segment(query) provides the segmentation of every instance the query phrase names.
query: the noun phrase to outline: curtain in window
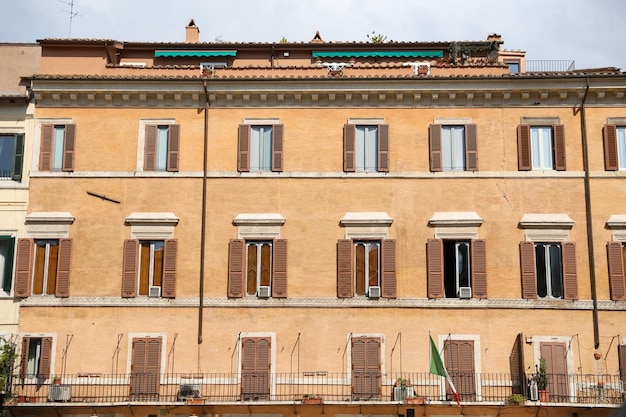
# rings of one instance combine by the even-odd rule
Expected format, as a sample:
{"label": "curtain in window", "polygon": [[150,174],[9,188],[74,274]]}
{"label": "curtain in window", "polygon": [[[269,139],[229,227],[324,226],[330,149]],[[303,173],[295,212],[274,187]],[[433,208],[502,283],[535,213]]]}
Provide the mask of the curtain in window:
{"label": "curtain in window", "polygon": [[551,127],[531,127],[531,143],[532,165],[533,169],[553,169],[552,152],[552,142]]}

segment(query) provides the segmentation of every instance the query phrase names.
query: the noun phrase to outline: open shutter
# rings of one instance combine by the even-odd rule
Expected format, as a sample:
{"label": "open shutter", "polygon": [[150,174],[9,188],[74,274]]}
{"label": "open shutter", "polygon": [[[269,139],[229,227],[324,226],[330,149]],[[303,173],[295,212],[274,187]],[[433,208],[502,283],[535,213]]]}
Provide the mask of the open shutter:
{"label": "open shutter", "polygon": [[381,243],[382,249],[382,277],[381,282],[382,287],[381,289],[382,297],[387,298],[397,298],[396,260],[396,241],[392,239],[383,239]]}
{"label": "open shutter", "polygon": [[124,240],[123,266],[122,285],[122,297],[127,298],[132,297],[136,297],[137,293],[137,285],[136,285],[138,273],[138,259],[139,241],[134,239]]}
{"label": "open shutter", "polygon": [[272,297],[281,298],[287,297],[287,239],[275,239],[273,243],[272,288]]}
{"label": "open shutter", "polygon": [[617,126],[608,124],[603,127],[604,156],[605,166],[605,170],[610,171],[614,171],[618,170],[618,161],[617,138]]}
{"label": "open shutter", "polygon": [[180,125],[176,124],[168,126],[167,161],[167,171],[174,172],[179,171],[179,162],[180,140]]}
{"label": "open shutter", "polygon": [[33,251],[34,239],[18,239],[16,262],[15,284],[14,297],[27,297],[30,295],[31,287],[31,280],[33,260]]}
{"label": "open shutter", "polygon": [[431,124],[429,127],[430,166],[430,172],[438,172],[442,171],[442,151],[441,128],[441,124]]}
{"label": "open shutter", "polygon": [[13,169],[12,180],[20,182],[22,178],[23,169],[24,157],[24,152],[25,134],[17,134],[15,141],[15,148]]}
{"label": "open shutter", "polygon": [[620,301],[626,300],[623,258],[623,253],[622,242],[609,242],[607,245],[607,251],[608,265],[609,279],[611,295],[611,300]]}
{"label": "open shutter", "polygon": [[533,299],[537,298],[537,286],[535,264],[535,255],[534,242],[528,241],[520,242],[520,268],[521,274],[522,298],[529,299]]}
{"label": "open shutter", "polygon": [[144,171],[154,171],[156,168],[157,129],[158,129],[157,125],[147,125],[145,128],[145,136],[144,159]]}
{"label": "open shutter", "polygon": [[343,162],[343,168],[344,172],[356,172],[356,160],[355,162],[356,154],[355,147],[356,129],[356,125],[350,124],[345,124],[344,126],[343,151],[344,149]]}
{"label": "open shutter", "polygon": [[244,297],[245,279],[245,240],[238,239],[236,240],[230,240],[229,245],[228,281],[228,285],[227,296],[230,298],[240,298]]}
{"label": "open shutter", "polygon": [[466,124],[465,127],[466,151],[466,171],[477,171],[478,169],[477,137],[477,124]]}
{"label": "open shutter", "polygon": [[554,144],[555,166],[555,170],[561,171],[566,170],[566,161],[565,142],[564,125],[553,125],[554,139]]}
{"label": "open shutter", "polygon": [[576,248],[575,243],[569,242],[562,242],[562,252],[563,274],[564,299],[574,300],[578,299],[577,271],[576,268]]}
{"label": "open shutter", "polygon": [[427,293],[428,298],[442,298],[445,296],[444,289],[444,281],[443,270],[444,266],[443,257],[443,242],[439,239],[429,239],[426,246],[427,252]]}
{"label": "open shutter", "polygon": [[530,125],[520,124],[517,128],[518,152],[518,170],[523,171],[527,171],[532,169],[531,148]]}
{"label": "open shutter", "polygon": [[6,252],[4,262],[4,273],[2,285],[3,290],[10,293],[12,287],[13,279],[13,263],[15,247],[15,237],[2,237],[0,240],[6,242]]}
{"label": "open shutter", "polygon": [[486,256],[486,245],[485,240],[477,240],[471,240],[471,252],[472,294],[473,298],[487,298],[487,279]]}
{"label": "open shutter", "polygon": [[62,171],[69,172],[74,170],[75,141],[76,125],[74,124],[66,124],[65,127],[65,134],[63,148]]}
{"label": "open shutter", "polygon": [[41,340],[41,348],[38,377],[44,378],[48,378],[50,375],[51,364],[52,346],[52,337],[43,337]]}
{"label": "open shutter", "polygon": [[69,297],[70,293],[69,289],[71,264],[72,239],[67,238],[59,240],[59,247],[57,269],[56,287],[55,292],[56,297]]}
{"label": "open shutter", "polygon": [[237,170],[240,172],[249,172],[250,168],[250,154],[249,149],[250,145],[251,125],[242,124],[239,125],[238,138],[238,149]]}
{"label": "open shutter", "polygon": [[278,124],[272,126],[272,163],[271,170],[275,172],[283,172],[283,140],[284,124]]}
{"label": "open shutter", "polygon": [[28,358],[29,347],[30,341],[30,337],[26,336],[22,338],[21,350],[20,355],[20,364],[19,377],[22,379],[26,378],[27,374]]}
{"label": "open shutter", "polygon": [[41,139],[40,155],[39,166],[39,171],[50,171],[52,162],[52,147],[54,132],[54,125],[50,124],[46,124],[41,126],[41,132],[42,130]]}
{"label": "open shutter", "polygon": [[619,372],[620,378],[623,384],[623,386],[626,386],[626,345],[620,344],[622,345],[618,345],[617,353],[618,351]]}
{"label": "open shutter", "polygon": [[177,239],[168,239],[164,241],[164,250],[162,291],[161,296],[167,298],[175,298],[176,294],[176,278],[177,274],[176,270],[177,262]]}
{"label": "open shutter", "polygon": [[389,172],[389,124],[382,124],[378,126],[378,167],[377,172]]}
{"label": "open shutter", "polygon": [[350,298],[354,296],[353,261],[353,245],[352,240],[348,239],[344,240],[339,240],[337,246],[337,290],[339,298]]}
{"label": "open shutter", "polygon": [[518,333],[509,358],[509,364],[512,383],[512,394],[524,394],[527,386],[525,362],[524,357],[524,349],[525,339],[523,333]]}

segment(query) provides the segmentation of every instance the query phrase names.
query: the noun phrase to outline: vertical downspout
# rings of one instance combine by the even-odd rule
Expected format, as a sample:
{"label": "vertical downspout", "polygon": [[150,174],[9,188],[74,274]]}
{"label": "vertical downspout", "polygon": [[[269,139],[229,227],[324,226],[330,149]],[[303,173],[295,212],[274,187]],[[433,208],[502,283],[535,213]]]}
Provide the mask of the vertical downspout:
{"label": "vertical downspout", "polygon": [[586,87],[585,92],[579,110],[575,110],[574,115],[580,111],[581,115],[580,121],[581,125],[581,133],[583,157],[584,173],[585,211],[586,215],[588,255],[589,259],[589,268],[590,286],[593,305],[593,311],[592,315],[594,335],[594,348],[598,349],[600,344],[599,335],[598,305],[596,285],[594,248],[592,218],[589,171],[588,154],[588,148],[586,122],[585,104],[589,89],[589,78],[585,77]]}
{"label": "vertical downspout", "polygon": [[207,182],[208,136],[208,121],[209,99],[206,79],[203,84],[205,95],[204,122],[203,155],[203,167],[202,190],[202,203],[201,226],[200,266],[199,289],[198,326],[198,345],[202,344],[203,331],[203,303],[204,281],[205,257],[206,206]]}

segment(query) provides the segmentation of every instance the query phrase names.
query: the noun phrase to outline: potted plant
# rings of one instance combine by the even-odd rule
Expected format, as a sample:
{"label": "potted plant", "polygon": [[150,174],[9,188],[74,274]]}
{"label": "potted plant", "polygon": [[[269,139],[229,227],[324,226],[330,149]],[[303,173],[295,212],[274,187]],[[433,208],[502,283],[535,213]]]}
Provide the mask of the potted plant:
{"label": "potted plant", "polygon": [[549,402],[548,378],[545,358],[541,357],[539,362],[539,366],[537,370],[536,369],[535,379],[537,386],[539,397],[540,402]]}
{"label": "potted plant", "polygon": [[519,405],[523,403],[526,399],[523,395],[519,394],[513,394],[507,399],[507,403],[510,405]]}

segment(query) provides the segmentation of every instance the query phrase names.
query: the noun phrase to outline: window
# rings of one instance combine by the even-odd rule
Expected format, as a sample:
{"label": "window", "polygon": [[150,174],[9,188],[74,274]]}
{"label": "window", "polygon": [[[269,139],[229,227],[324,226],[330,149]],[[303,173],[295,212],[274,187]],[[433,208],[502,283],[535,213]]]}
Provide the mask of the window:
{"label": "window", "polygon": [[8,180],[21,181],[23,167],[24,149],[24,134],[6,135],[8,134],[0,134],[0,180]]}
{"label": "window", "polygon": [[609,242],[607,245],[609,278],[611,293],[611,300],[626,300],[625,278],[624,273],[624,266],[626,262],[626,247],[624,242]]}
{"label": "window", "polygon": [[10,293],[12,287],[13,269],[13,264],[15,245],[15,238],[8,236],[0,236],[0,273],[2,277],[2,288],[5,292]]}
{"label": "window", "polygon": [[151,240],[127,239],[124,243],[122,297],[127,298],[137,297],[137,295],[144,296],[174,298],[176,286],[177,239]]}
{"label": "window", "polygon": [[52,337],[22,337],[22,344],[20,370],[20,378],[35,377],[46,378],[50,376],[51,361],[52,341]]}
{"label": "window", "polygon": [[389,125],[385,124],[369,125],[363,125],[349,123],[344,126],[344,172],[388,172],[389,134]]}
{"label": "window", "polygon": [[520,71],[520,63],[518,62],[509,62],[505,61],[509,68],[509,73],[519,73]]}
{"label": "window", "polygon": [[559,124],[549,125],[536,125],[520,124],[517,129],[518,139],[518,152],[519,156],[518,165],[519,170],[566,170],[565,157],[565,149],[564,126]]}
{"label": "window", "polygon": [[431,239],[427,241],[428,298],[487,298],[486,266],[486,246],[484,240],[476,239],[461,240],[457,239]]}
{"label": "window", "polygon": [[18,239],[16,267],[16,274],[15,297],[27,297],[31,295],[54,295],[58,297],[69,297],[69,286],[72,243],[72,239]]}
{"label": "window", "polygon": [[353,239],[343,239],[338,241],[338,298],[351,298],[357,296],[366,296],[370,298],[396,298],[396,269],[395,258],[396,242],[392,239],[371,240]]}
{"label": "window", "polygon": [[477,129],[475,124],[451,125],[434,124],[430,126],[430,170],[434,172],[443,171],[476,171],[478,168],[477,145]]}
{"label": "window", "polygon": [[47,124],[42,124],[42,130],[41,147],[40,154],[39,169],[42,171],[74,171],[74,159],[75,139],[76,125],[72,124],[63,124],[59,125]]}
{"label": "window", "polygon": [[520,253],[522,280],[522,298],[569,299],[578,299],[577,285],[576,262],[575,244],[571,242],[540,242],[526,241],[520,243]]}
{"label": "window", "polygon": [[179,170],[180,125],[172,124],[146,125],[145,130],[144,170],[149,171],[169,171],[174,172]]}
{"label": "window", "polygon": [[239,126],[238,151],[238,172],[267,172],[271,171],[280,173],[283,169],[282,163],[283,143],[283,124],[277,124],[259,125],[253,124],[243,124]]}
{"label": "window", "polygon": [[287,297],[287,239],[255,240],[234,239],[229,242],[229,265],[228,298],[240,298],[246,296],[256,296],[260,298],[282,298]]}
{"label": "window", "polygon": [[619,126],[612,124],[605,125],[603,130],[604,146],[605,169],[614,171],[619,170],[626,170],[626,126]]}

